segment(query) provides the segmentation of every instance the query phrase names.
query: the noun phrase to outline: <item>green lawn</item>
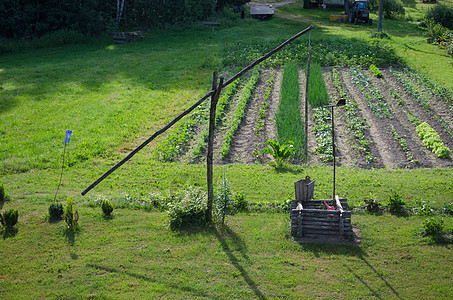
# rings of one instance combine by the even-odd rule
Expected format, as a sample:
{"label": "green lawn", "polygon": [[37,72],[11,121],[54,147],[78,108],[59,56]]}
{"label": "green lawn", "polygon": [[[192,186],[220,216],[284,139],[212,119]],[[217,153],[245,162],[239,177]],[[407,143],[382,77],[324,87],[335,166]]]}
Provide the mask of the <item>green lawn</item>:
{"label": "green lawn", "polygon": [[[0,238],[0,298],[44,298],[57,299],[80,298],[261,298],[382,298],[450,299],[453,294],[451,283],[453,261],[451,238],[439,243],[420,234],[424,216],[397,217],[386,213],[378,216],[361,213],[353,214],[352,221],[361,231],[362,244],[355,246],[336,246],[317,244],[297,244],[289,238],[289,213],[243,213],[227,218],[227,228],[172,232],[166,226],[165,213],[127,208],[115,209],[113,219],[103,219],[100,209],[87,205],[101,194],[113,200],[147,196],[151,191],[164,195],[184,189],[188,185],[206,188],[205,164],[162,163],[156,160],[154,150],[163,137],[151,144],[84,197],[79,193],[132,150],[209,90],[212,72],[221,67],[223,50],[233,43],[250,44],[266,41],[277,44],[313,23],[317,28],[311,33],[317,40],[338,37],[368,39],[373,28],[327,22],[328,12],[316,11],[310,17],[304,10],[281,8],[275,18],[265,22],[247,19],[214,31],[198,26],[189,29],[155,30],[147,33],[143,42],[115,46],[109,39],[85,44],[35,50],[0,56],[0,181],[13,200],[0,203],[1,210],[19,209],[18,231]],[[453,199],[453,169],[364,170],[337,167],[337,194],[347,197],[352,207],[360,207],[370,195],[382,203],[396,190],[412,209],[420,201],[426,201],[437,210]],[[214,167],[215,183],[224,174],[230,179],[233,193],[243,193],[248,201],[255,204],[282,203],[294,195],[294,182],[309,175],[316,180],[315,198],[330,198],[332,186],[332,166],[291,166],[278,172],[269,166],[228,164]],[[384,23],[392,37],[388,43],[411,64],[453,91],[451,58],[445,57],[436,46],[425,44],[414,24],[399,20]],[[68,128],[73,131],[58,199],[64,203],[66,196],[72,196],[80,216],[80,231],[74,235],[65,230],[64,222],[48,223],[46,216],[54,197],[60,175],[65,133]],[[446,230],[452,234],[453,218],[443,214]]]}

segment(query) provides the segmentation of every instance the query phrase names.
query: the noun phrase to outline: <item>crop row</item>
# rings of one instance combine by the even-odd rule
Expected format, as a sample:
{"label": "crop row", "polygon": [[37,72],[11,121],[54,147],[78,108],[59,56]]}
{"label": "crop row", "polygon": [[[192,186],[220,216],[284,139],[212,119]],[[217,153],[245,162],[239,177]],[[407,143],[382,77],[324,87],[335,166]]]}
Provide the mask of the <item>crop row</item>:
{"label": "crop row", "polygon": [[[220,98],[217,105],[216,111],[215,122],[216,127],[224,115],[227,106],[229,102],[231,97],[235,94],[238,88],[239,82],[239,78],[230,84],[227,88],[225,92]],[[205,128],[201,134],[195,147],[192,153],[193,158],[197,159],[202,157],[205,151],[205,147],[207,143],[209,132],[209,126],[206,125]]]}
{"label": "crop row", "polygon": [[300,158],[303,156],[304,142],[304,130],[303,132],[304,125],[302,119],[300,110],[299,85],[299,78],[298,67],[296,63],[289,63],[285,65],[283,72],[283,76],[281,88],[281,99],[279,105],[278,111],[275,118],[277,130],[277,134],[280,145],[286,144],[290,141],[294,142],[295,156]]}
{"label": "crop row", "polygon": [[450,158],[450,149],[444,145],[440,138],[438,134],[430,125],[425,122],[423,122],[416,127],[416,131],[419,136],[422,140],[424,145],[429,149],[430,149],[435,153],[437,157],[442,158]]}
{"label": "crop row", "polygon": [[363,95],[367,98],[369,107],[373,112],[376,115],[381,118],[385,116],[392,118],[394,117],[394,113],[388,105],[384,98],[368,79],[362,69],[358,68],[350,68],[350,73],[352,78],[354,82],[360,89]]}
{"label": "crop row", "polygon": [[310,66],[310,77],[309,84],[308,101],[312,107],[317,107],[330,104],[330,102],[325,83],[323,77],[323,73],[322,69],[320,65],[313,62]]}
{"label": "crop row", "polygon": [[[390,68],[391,73],[403,86],[405,91],[413,97],[429,114],[433,118],[453,137],[453,131],[447,123],[435,113],[432,110],[429,102],[426,96],[424,96],[422,92],[418,89],[418,83],[413,81],[412,79],[407,78],[406,71],[400,71]],[[410,71],[409,75],[413,78],[417,78],[414,71]],[[420,82],[429,82],[425,79],[425,81]],[[409,70],[408,68],[404,70]],[[426,76],[421,78],[426,78]]]}
{"label": "crop row", "polygon": [[234,117],[225,134],[223,142],[220,151],[221,159],[225,159],[229,155],[230,151],[231,143],[233,139],[234,135],[239,128],[241,122],[245,114],[247,106],[251,98],[256,85],[259,79],[260,73],[260,67],[256,66],[253,71],[252,76],[246,84],[238,101],[238,104],[235,111]]}
{"label": "crop row", "polygon": [[313,120],[315,124],[314,129],[315,136],[316,142],[315,153],[319,156],[322,161],[327,162],[333,161],[332,146],[332,127],[330,122],[332,117],[329,109],[320,107],[314,109]]}
{"label": "crop row", "polygon": [[182,121],[171,134],[169,134],[165,140],[161,144],[157,149],[157,156],[159,160],[164,161],[173,161],[179,156],[186,152],[189,140],[195,135],[200,124],[206,123],[209,116],[209,104],[205,101],[188,116],[185,121]]}
{"label": "crop row", "polygon": [[416,163],[418,162],[415,158],[410,150],[407,145],[407,142],[398,134],[393,125],[390,125],[390,128],[392,132],[394,137],[397,141],[404,152],[407,160],[410,162]]}
{"label": "crop row", "polygon": [[[259,137],[260,139],[262,129],[264,128],[265,120],[265,119],[267,115],[267,111],[269,104],[269,99],[274,84],[275,78],[275,73],[272,67],[270,70],[270,77],[267,81],[266,91],[262,102],[259,111],[255,129],[255,135],[258,141]],[[259,156],[259,149],[258,151],[259,144],[257,144],[256,143],[254,152],[255,156]]]}
{"label": "crop row", "polygon": [[363,154],[365,158],[368,163],[375,161],[375,158],[370,151],[370,141],[366,138],[365,134],[365,130],[369,128],[366,122],[366,118],[362,117],[358,115],[358,105],[348,93],[343,89],[339,75],[337,69],[333,68],[332,71],[333,81],[336,88],[341,98],[346,99],[346,104],[344,107],[346,116],[345,120],[348,128],[351,132],[355,138],[359,145],[357,148]]}

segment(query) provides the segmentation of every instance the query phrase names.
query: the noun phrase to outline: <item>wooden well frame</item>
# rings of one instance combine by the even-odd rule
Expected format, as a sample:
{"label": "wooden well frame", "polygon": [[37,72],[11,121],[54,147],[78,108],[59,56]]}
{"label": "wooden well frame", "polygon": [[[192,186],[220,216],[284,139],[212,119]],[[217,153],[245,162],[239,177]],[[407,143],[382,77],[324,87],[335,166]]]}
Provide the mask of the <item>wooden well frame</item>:
{"label": "wooden well frame", "polygon": [[[352,239],[351,212],[344,209],[347,205],[347,198],[340,198],[336,195],[335,199],[317,200],[313,200],[314,182],[307,176],[305,180],[300,180],[295,183],[296,199],[292,199],[290,212],[291,224],[291,234],[296,241],[306,238],[331,238]],[[328,210],[325,203],[335,208],[335,210]]]}

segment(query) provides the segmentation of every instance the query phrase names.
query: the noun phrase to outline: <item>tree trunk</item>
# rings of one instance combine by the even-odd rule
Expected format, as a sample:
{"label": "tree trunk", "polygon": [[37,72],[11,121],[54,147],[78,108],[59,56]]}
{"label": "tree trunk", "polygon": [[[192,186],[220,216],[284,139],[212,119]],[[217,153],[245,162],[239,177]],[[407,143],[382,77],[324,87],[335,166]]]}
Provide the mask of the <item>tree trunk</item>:
{"label": "tree trunk", "polygon": [[378,26],[378,32],[382,32],[382,27],[383,11],[383,0],[379,0],[379,9]]}
{"label": "tree trunk", "polygon": [[348,0],[344,0],[344,4],[345,14],[348,15],[349,15],[349,2]]}

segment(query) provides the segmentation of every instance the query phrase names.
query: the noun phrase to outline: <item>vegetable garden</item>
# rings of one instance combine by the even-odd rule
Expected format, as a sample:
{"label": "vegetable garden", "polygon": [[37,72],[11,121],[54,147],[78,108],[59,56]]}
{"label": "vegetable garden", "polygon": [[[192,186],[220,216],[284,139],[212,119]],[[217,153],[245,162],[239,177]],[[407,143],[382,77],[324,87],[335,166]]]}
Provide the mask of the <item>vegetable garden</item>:
{"label": "vegetable garden", "polygon": [[[321,107],[342,98],[346,99],[346,105],[337,111],[338,125],[336,137],[338,164],[368,168],[448,167],[453,165],[449,151],[453,146],[453,124],[451,95],[425,76],[399,64],[379,69],[373,62],[379,62],[381,53],[370,56],[371,52],[366,52],[365,57],[356,57],[354,61],[340,57],[345,64],[356,62],[350,67],[320,67],[319,62],[329,64],[324,57],[316,56],[311,68],[309,92],[308,150],[310,163],[327,163],[332,161],[331,142],[331,113]],[[304,138],[303,123],[305,76],[304,57],[291,56],[303,48],[303,44],[297,44],[285,54],[299,63],[299,67],[285,59],[273,58],[272,63],[256,67],[252,74],[234,83],[224,92],[217,109],[215,153],[216,163],[238,163],[269,162],[273,158],[260,155],[266,140],[275,139],[282,145],[290,141],[294,144],[293,162],[300,163],[303,158]],[[198,161],[204,155],[207,133],[208,106],[204,104],[172,133],[159,147],[158,153],[171,153],[159,157],[165,161],[179,160],[191,162]],[[382,46],[375,44],[373,48],[383,50]],[[331,56],[333,52],[327,52],[324,56]],[[254,51],[249,57],[255,57]],[[335,65],[342,64],[335,60]]]}

